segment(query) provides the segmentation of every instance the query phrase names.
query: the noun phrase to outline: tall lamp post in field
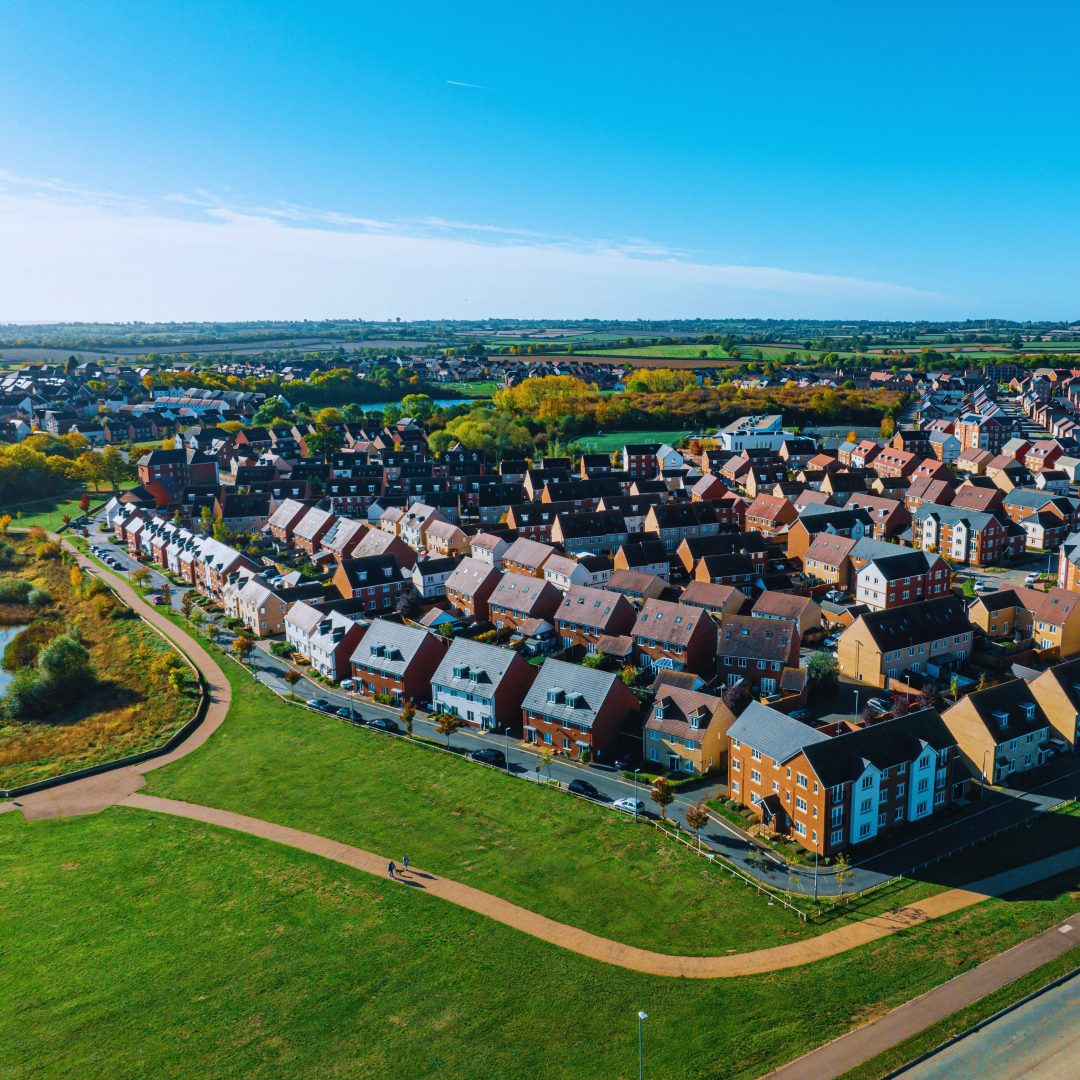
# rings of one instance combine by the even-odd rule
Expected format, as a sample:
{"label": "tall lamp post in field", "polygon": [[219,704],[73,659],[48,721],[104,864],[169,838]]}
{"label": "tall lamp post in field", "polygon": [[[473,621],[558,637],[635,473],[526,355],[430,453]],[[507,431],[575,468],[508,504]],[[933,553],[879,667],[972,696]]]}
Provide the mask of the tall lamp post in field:
{"label": "tall lamp post in field", "polygon": [[639,1043],[639,1080],[643,1080],[643,1024],[644,1020],[648,1019],[648,1015],[643,1011],[638,1011]]}

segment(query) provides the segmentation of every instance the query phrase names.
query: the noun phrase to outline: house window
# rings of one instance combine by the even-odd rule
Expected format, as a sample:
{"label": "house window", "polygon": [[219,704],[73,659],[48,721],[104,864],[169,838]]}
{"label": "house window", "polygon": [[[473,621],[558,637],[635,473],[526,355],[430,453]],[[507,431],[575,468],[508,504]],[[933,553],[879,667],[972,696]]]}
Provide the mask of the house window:
{"label": "house window", "polygon": [[905,816],[905,812],[903,807],[898,807],[894,812],[894,820],[897,822],[903,821]]}
{"label": "house window", "polygon": [[830,844],[835,846],[841,844],[843,841],[843,829],[838,829],[831,832],[830,837]]}
{"label": "house window", "polygon": [[860,813],[865,814],[870,813],[872,809],[872,799],[864,799],[860,806]]}
{"label": "house window", "polygon": [[798,811],[806,812],[807,808],[806,800],[800,797],[796,797],[795,804]]}
{"label": "house window", "polygon": [[863,790],[872,788],[873,783],[873,779],[871,775],[867,774],[863,778],[861,787],[862,786]]}
{"label": "house window", "polygon": [[796,834],[802,837],[806,837],[807,830],[806,825],[801,822],[796,822],[794,825],[794,830]]}
{"label": "house window", "polygon": [[760,752],[752,749],[751,752],[751,756],[752,760],[756,761],[760,761],[762,760]]}
{"label": "house window", "polygon": [[758,784],[761,782],[761,773],[757,770],[751,770],[751,779],[753,783]]}
{"label": "house window", "polygon": [[740,790],[740,786],[738,781],[733,781],[730,786],[732,793],[737,794]]}
{"label": "house window", "polygon": [[865,823],[860,826],[859,835],[860,839],[864,838],[870,835],[871,829],[871,823]]}
{"label": "house window", "polygon": [[798,773],[796,775],[796,782],[799,787],[806,788],[808,787],[808,778],[804,774]]}

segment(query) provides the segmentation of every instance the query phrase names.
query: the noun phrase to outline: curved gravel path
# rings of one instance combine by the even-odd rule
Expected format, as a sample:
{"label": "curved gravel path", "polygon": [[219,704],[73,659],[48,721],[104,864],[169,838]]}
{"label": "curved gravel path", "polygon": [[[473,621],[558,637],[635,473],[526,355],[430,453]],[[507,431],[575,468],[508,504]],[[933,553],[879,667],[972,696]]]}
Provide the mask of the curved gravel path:
{"label": "curved gravel path", "polygon": [[[676,956],[629,946],[556,921],[488,893],[414,867],[399,883],[468,909],[547,942],[609,964],[652,975],[704,979],[740,977],[809,964],[980,903],[987,898],[1080,865],[1080,849],[974,883],[969,889],[954,889],[931,896],[924,901],[832,930],[810,939],[746,953],[723,956]],[[388,857],[317,835],[224,810],[136,793],[125,799],[122,805],[223,827],[302,850],[386,879]]]}

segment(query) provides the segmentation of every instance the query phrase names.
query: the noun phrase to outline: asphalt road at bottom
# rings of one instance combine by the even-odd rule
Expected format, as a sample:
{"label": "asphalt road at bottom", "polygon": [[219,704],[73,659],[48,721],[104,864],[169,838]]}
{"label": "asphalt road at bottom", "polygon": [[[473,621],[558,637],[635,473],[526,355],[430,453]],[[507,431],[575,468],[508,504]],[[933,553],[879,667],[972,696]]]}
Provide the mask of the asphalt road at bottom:
{"label": "asphalt road at bottom", "polygon": [[900,1074],[906,1080],[952,1080],[956,1078],[977,1076],[982,1080],[1072,1080],[1080,1075],[1080,975],[1074,975],[1070,980],[1044,993]]}

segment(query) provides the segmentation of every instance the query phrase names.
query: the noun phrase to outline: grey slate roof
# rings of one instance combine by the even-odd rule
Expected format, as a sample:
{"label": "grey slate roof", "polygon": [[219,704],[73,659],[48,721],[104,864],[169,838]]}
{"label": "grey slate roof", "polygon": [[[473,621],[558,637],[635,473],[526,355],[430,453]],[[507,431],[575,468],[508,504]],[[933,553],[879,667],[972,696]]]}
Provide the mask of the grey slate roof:
{"label": "grey slate roof", "polygon": [[728,730],[728,736],[739,741],[779,762],[787,761],[808,745],[830,740],[828,736],[770,707],[756,701],[750,703]]}
{"label": "grey slate roof", "polygon": [[[453,642],[432,678],[432,684],[446,686],[477,694],[485,698],[490,698],[515,659],[519,659],[515,651],[457,637]],[[461,675],[454,675],[455,669],[462,669],[466,672]]]}
{"label": "grey slate roof", "polygon": [[936,517],[938,521],[951,526],[964,521],[978,532],[985,530],[991,522],[997,520],[990,514],[985,512],[940,504],[923,502],[915,512],[913,516],[916,520],[922,520],[932,515]]}
{"label": "grey slate roof", "polygon": [[[523,709],[590,727],[594,721],[597,711],[607,697],[617,679],[616,674],[548,658],[540,669],[538,675],[523,702]],[[549,693],[559,699],[550,701]]]}
{"label": "grey slate roof", "polygon": [[352,654],[351,660],[356,663],[373,667],[391,677],[401,678],[424,641],[429,635],[424,631],[382,619],[375,619],[371,623],[367,633]]}

